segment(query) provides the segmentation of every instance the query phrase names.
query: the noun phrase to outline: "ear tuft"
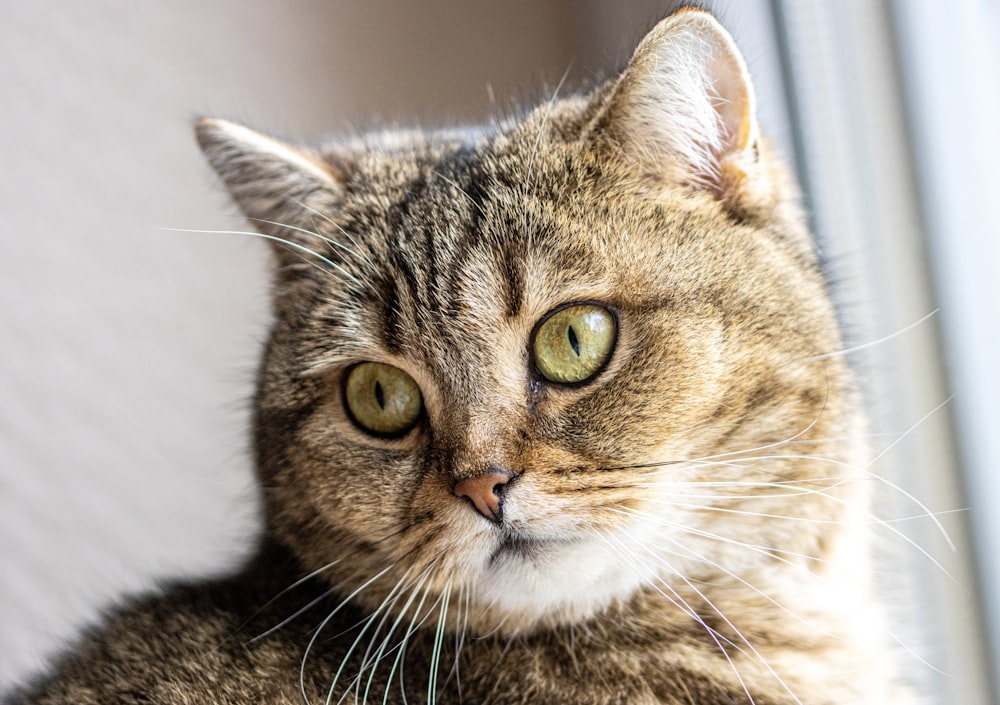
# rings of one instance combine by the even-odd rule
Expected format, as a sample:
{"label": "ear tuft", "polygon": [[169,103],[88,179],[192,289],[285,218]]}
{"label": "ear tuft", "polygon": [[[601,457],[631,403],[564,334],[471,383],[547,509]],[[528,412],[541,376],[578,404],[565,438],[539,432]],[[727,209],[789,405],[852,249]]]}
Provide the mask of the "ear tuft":
{"label": "ear tuft", "polygon": [[232,122],[213,118],[200,118],[193,124],[197,141],[212,166],[220,176],[239,207],[252,220],[294,222],[296,214],[306,206],[320,210],[332,207],[341,191],[341,185],[331,168],[312,152],[294,147]]}
{"label": "ear tuft", "polygon": [[754,92],[746,65],[731,36],[708,12],[688,8],[673,14],[654,27],[640,44],[614,87],[601,119],[601,128],[609,133],[627,161],[638,164],[645,181],[680,184],[713,192],[720,196],[746,178],[757,162],[757,129]]}

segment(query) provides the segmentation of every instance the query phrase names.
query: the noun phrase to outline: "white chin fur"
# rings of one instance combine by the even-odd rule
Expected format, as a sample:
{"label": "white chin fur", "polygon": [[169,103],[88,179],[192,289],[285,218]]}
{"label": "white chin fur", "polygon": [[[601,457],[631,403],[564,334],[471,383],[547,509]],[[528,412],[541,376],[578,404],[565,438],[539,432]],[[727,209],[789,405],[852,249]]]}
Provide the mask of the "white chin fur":
{"label": "white chin fur", "polygon": [[482,570],[473,583],[473,601],[500,619],[505,628],[518,631],[540,624],[573,623],[603,611],[615,601],[627,598],[642,586],[651,583],[664,572],[645,548],[652,539],[653,527],[640,523],[617,529],[602,539],[592,535],[574,543],[544,543],[528,553],[506,552],[484,563]]}

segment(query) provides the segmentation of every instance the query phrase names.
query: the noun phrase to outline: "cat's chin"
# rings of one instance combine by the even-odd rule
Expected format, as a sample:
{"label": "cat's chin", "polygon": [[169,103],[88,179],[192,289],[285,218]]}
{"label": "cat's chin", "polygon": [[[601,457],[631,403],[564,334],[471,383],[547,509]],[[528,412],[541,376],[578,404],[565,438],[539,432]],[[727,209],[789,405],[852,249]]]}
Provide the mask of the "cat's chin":
{"label": "cat's chin", "polygon": [[615,550],[614,546],[627,547],[645,539],[633,529],[620,529],[605,539],[591,538],[573,540],[543,539],[514,535],[500,537],[481,568],[472,579],[470,587],[470,605],[474,631],[520,634],[542,629],[580,623],[603,612],[614,603],[628,599],[643,587],[656,581],[660,572],[648,562],[635,560],[626,547]]}

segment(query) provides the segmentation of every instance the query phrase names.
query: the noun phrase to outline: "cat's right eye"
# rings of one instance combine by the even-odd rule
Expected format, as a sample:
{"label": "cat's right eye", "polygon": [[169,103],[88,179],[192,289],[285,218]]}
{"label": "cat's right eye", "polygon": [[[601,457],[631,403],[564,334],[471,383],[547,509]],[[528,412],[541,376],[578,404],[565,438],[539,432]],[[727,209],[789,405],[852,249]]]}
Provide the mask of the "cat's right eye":
{"label": "cat's right eye", "polygon": [[614,316],[607,308],[592,303],[581,303],[559,308],[548,314],[537,327],[532,345],[535,365],[539,373],[550,382],[569,385],[583,383],[596,375],[603,367],[613,351],[616,339],[616,324]]}
{"label": "cat's right eye", "polygon": [[345,404],[351,417],[362,429],[379,436],[398,436],[411,429],[419,420],[422,410],[422,397],[419,387],[412,377],[397,367],[377,362],[363,362],[352,367],[348,372],[344,388]]}

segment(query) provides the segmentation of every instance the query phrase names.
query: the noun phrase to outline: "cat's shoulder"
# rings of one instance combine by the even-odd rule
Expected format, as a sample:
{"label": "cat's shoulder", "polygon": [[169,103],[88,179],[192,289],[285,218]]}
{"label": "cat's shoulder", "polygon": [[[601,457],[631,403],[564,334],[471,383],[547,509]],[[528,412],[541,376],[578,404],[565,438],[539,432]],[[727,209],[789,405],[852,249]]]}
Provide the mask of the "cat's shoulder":
{"label": "cat's shoulder", "polygon": [[302,634],[297,624],[269,633],[302,606],[325,596],[310,581],[296,583],[295,561],[279,549],[268,547],[235,573],[209,581],[169,583],[108,610],[99,626],[84,631],[73,646],[65,651],[48,672],[7,695],[4,705],[59,704],[184,702],[189,704],[264,701],[277,703],[296,702],[294,690],[284,682],[299,669],[296,655]]}

